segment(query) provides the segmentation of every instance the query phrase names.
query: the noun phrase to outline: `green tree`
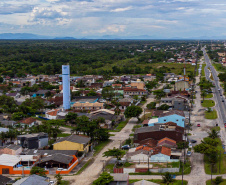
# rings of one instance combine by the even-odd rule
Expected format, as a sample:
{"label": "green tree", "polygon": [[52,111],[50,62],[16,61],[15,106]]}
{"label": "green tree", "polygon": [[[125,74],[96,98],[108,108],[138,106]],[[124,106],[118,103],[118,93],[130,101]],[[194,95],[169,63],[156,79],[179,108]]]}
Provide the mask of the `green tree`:
{"label": "green tree", "polygon": [[89,96],[96,96],[98,94],[93,90],[92,90],[86,95]]}
{"label": "green tree", "polygon": [[76,113],[70,112],[66,115],[65,120],[65,121],[71,123],[71,124],[75,124],[76,122],[76,120],[78,116]]}
{"label": "green tree", "polygon": [[178,142],[177,144],[177,148],[180,149],[188,148],[189,144],[189,142],[185,142],[181,141],[183,142]]}
{"label": "green tree", "polygon": [[158,106],[158,110],[168,110],[169,109],[169,105],[165,104],[162,104],[159,108]]}
{"label": "green tree", "polygon": [[165,96],[165,92],[161,89],[153,91],[153,93],[155,96],[155,98],[159,100],[160,99]]}
{"label": "green tree", "polygon": [[203,102],[206,95],[207,95],[206,91],[203,90],[201,93],[201,95],[203,99]]}
{"label": "green tree", "polygon": [[143,111],[141,107],[133,105],[128,107],[127,107],[124,113],[124,114],[126,118],[137,117],[138,121],[139,119],[140,114],[141,116],[142,111]]}
{"label": "green tree", "polygon": [[215,129],[211,129],[211,132],[208,132],[209,136],[207,136],[213,139],[219,138],[219,131],[218,131]]}
{"label": "green tree", "polygon": [[0,76],[0,83],[3,83],[4,79]]}
{"label": "green tree", "polygon": [[168,185],[173,182],[173,180],[172,175],[168,172],[166,172],[162,177],[163,183],[164,183]]}
{"label": "green tree", "polygon": [[114,90],[112,87],[108,86],[106,88],[105,86],[102,90],[102,94],[103,98],[111,101],[114,96],[115,95]]}
{"label": "green tree", "polygon": [[33,167],[32,168],[30,172],[30,176],[31,175],[35,174],[41,176],[46,176],[46,172],[43,168],[35,166]]}
{"label": "green tree", "polygon": [[0,96],[0,107],[1,107],[3,112],[9,113],[13,113],[17,111],[18,109],[18,107],[14,99],[14,98],[6,96],[7,95],[4,95]]}
{"label": "green tree", "polygon": [[217,176],[215,179],[215,181],[216,185],[218,185],[222,182],[223,182],[222,176]]}
{"label": "green tree", "polygon": [[106,151],[103,153],[103,157],[109,157],[109,156],[117,158],[117,160],[120,160],[121,158],[125,153],[126,152],[122,150],[114,147],[113,149],[108,149],[108,151]]}
{"label": "green tree", "polygon": [[55,177],[57,181],[57,185],[61,185],[62,181],[62,175],[61,177],[60,173],[57,174],[53,177]]}
{"label": "green tree", "polygon": [[146,106],[149,110],[157,108],[156,107],[156,102],[150,102],[150,103],[146,105],[148,106]]}
{"label": "green tree", "polygon": [[13,112],[12,119],[15,121],[21,120],[25,117],[26,117],[25,113],[24,115],[23,112],[15,112],[14,114]]}
{"label": "green tree", "polygon": [[98,179],[93,182],[93,185],[105,185],[113,181],[114,180],[112,176],[108,173],[107,172],[103,172]]}

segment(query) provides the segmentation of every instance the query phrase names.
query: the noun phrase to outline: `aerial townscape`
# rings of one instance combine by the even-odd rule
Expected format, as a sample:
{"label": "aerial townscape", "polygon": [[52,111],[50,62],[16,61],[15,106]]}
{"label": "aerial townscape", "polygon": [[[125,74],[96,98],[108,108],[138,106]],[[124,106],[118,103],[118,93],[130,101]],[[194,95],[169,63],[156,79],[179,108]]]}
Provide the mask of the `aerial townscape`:
{"label": "aerial townscape", "polygon": [[226,185],[226,26],[225,22],[226,0],[27,0],[0,0],[0,185]]}
{"label": "aerial townscape", "polygon": [[[54,41],[28,41],[2,40],[0,47],[1,54],[0,81],[0,123],[0,179],[4,185],[55,184],[95,185],[110,184],[185,184],[219,184],[225,181],[226,175],[226,154],[225,149],[226,107],[224,95],[226,88],[226,54],[225,49],[226,45],[225,41],[94,41]],[[100,53],[106,57],[101,60]],[[59,58],[63,53],[65,58]],[[75,57],[76,61],[70,61]]]}

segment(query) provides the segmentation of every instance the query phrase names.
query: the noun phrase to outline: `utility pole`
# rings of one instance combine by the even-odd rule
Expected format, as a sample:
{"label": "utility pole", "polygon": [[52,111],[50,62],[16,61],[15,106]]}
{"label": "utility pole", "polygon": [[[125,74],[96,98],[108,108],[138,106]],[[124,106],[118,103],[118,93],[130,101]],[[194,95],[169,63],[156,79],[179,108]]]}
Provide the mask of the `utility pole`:
{"label": "utility pole", "polygon": [[219,159],[219,173],[221,173],[220,166],[221,156],[221,152],[220,150]]}
{"label": "utility pole", "polygon": [[213,164],[211,162],[211,185],[212,183],[212,172]]}
{"label": "utility pole", "polygon": [[184,169],[184,164],[182,162],[182,185],[183,185],[183,181]]}

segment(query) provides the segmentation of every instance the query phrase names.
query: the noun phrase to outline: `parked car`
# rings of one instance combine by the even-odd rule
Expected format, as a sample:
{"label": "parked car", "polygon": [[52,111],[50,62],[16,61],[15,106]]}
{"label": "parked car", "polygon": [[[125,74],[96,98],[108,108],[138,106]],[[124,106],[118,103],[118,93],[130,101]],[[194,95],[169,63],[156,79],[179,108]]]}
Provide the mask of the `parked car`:
{"label": "parked car", "polygon": [[191,151],[187,151],[187,156],[191,156]]}
{"label": "parked car", "polygon": [[196,143],[198,141],[194,140],[189,141],[192,143]]}
{"label": "parked car", "polygon": [[124,145],[120,148],[126,150],[130,149],[130,146],[128,145]]}
{"label": "parked car", "polygon": [[197,126],[198,127],[202,126],[198,123]]}

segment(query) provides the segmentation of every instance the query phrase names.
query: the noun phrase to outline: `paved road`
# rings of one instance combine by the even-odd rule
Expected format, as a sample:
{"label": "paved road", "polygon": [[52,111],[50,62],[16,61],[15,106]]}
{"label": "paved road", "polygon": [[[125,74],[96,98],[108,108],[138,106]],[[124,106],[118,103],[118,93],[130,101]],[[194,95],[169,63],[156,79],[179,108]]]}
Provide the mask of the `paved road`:
{"label": "paved road", "polygon": [[[219,83],[219,80],[218,75],[214,67],[213,67],[208,55],[207,54],[205,48],[202,49],[204,56],[204,58],[206,63],[206,70],[205,68],[206,76],[207,80],[209,80],[215,84],[215,87],[211,89],[213,89],[214,96],[215,98],[216,106],[218,113],[218,118],[217,120],[218,124],[221,128],[220,134],[221,134],[222,141],[225,145],[226,144],[226,140],[224,124],[226,121],[226,113],[225,115],[226,110],[226,106],[225,102],[226,101],[222,102],[223,98],[225,101],[223,94],[223,90]],[[211,74],[212,72],[213,80],[212,80],[209,78],[210,74],[208,69],[207,68],[211,68],[210,69]]]}

